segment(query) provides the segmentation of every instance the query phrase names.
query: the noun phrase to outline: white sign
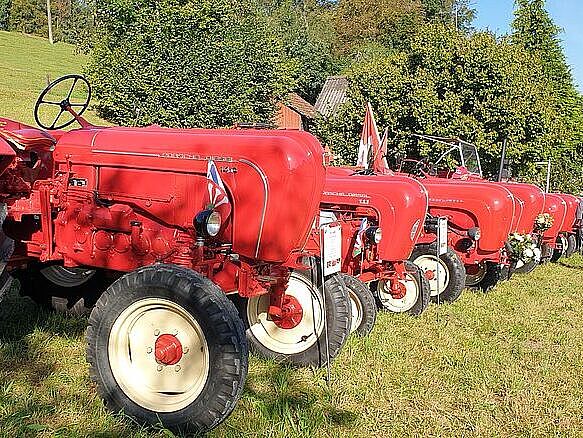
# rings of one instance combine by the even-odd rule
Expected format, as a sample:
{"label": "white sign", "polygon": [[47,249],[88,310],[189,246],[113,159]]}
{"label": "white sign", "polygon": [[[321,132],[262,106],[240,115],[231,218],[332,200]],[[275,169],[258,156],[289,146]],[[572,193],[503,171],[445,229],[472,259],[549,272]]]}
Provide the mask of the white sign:
{"label": "white sign", "polygon": [[322,227],[323,239],[323,244],[322,253],[324,265],[324,277],[334,273],[340,272],[342,260],[342,253],[341,249],[342,245],[342,235],[340,226],[328,225]]}
{"label": "white sign", "polygon": [[439,217],[438,220],[437,234],[438,250],[438,256],[440,256],[447,253],[448,247],[448,222],[446,217]]}

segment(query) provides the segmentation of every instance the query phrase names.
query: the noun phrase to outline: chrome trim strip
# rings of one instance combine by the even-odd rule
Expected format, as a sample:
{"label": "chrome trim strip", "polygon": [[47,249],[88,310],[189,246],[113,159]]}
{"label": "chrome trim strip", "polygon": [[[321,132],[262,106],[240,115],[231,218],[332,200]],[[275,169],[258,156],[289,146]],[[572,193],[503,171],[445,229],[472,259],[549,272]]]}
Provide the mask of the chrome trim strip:
{"label": "chrome trim strip", "polygon": [[263,230],[266,211],[268,196],[268,185],[267,178],[261,169],[254,163],[248,160],[244,159],[239,159],[240,162],[248,165],[254,169],[261,178],[263,183],[264,189],[264,199],[261,217],[260,228],[259,230],[257,244],[255,253],[255,257],[258,257],[259,251],[262,235]]}
{"label": "chrome trim strip", "polygon": [[103,150],[92,150],[93,153],[99,153],[117,155],[123,155],[138,156],[151,157],[155,157],[159,158],[162,156],[159,154],[144,153],[132,152],[119,151]]}

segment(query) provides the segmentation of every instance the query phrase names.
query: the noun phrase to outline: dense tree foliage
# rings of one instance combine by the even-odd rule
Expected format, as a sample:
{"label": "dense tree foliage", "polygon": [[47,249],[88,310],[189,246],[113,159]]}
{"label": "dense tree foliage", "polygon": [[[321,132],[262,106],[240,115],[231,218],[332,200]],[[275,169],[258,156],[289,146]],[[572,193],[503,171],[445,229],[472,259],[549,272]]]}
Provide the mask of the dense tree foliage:
{"label": "dense tree foliage", "polygon": [[[91,34],[93,27],[93,20],[94,6],[93,1],[79,0],[50,0],[51,8],[54,40],[72,43],[78,43]],[[48,36],[47,4],[46,0],[0,0],[0,29],[16,31],[43,36]]]}
{"label": "dense tree foliage", "polygon": [[128,125],[143,125],[155,123],[167,126],[191,126],[206,127],[229,126],[237,122],[262,121],[269,118],[274,110],[274,99],[282,96],[293,87],[291,68],[283,55],[282,45],[272,33],[265,19],[253,8],[235,0],[194,0],[190,1],[164,0],[153,2],[146,0],[100,0],[97,13],[98,27],[92,58],[87,72],[94,86],[100,113],[110,121]]}

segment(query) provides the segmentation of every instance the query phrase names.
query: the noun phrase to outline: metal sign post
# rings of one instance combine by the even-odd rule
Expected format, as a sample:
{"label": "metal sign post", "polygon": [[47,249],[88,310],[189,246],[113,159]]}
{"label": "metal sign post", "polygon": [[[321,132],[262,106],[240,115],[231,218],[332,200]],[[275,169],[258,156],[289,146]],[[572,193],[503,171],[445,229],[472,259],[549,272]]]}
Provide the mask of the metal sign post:
{"label": "metal sign post", "polygon": [[336,273],[340,272],[342,256],[341,247],[342,238],[341,231],[341,227],[333,223],[320,224],[320,256],[321,288],[322,296],[325,337],[326,357],[326,368],[327,370],[326,381],[329,386],[331,378],[330,366],[329,339],[327,321],[325,291],[325,277]]}
{"label": "metal sign post", "polygon": [[[438,292],[437,298],[438,310],[440,303],[440,272],[441,256],[447,253],[448,247],[447,243],[448,229],[448,222],[447,217],[439,217],[437,225],[437,231],[436,272],[437,293]],[[439,321],[439,311],[437,314],[438,323]]]}

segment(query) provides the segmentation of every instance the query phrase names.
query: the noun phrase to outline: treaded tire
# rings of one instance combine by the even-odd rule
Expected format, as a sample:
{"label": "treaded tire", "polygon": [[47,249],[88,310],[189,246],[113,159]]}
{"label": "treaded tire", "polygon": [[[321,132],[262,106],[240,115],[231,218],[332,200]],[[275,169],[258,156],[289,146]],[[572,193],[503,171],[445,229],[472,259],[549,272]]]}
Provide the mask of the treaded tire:
{"label": "treaded tire", "polygon": [[[268,295],[239,300],[239,309],[241,317],[245,324],[247,336],[251,350],[258,355],[278,362],[300,367],[324,367],[328,361],[328,354],[331,361],[337,356],[344,345],[350,333],[351,321],[351,308],[347,289],[339,275],[331,275],[326,279],[324,284],[326,321],[328,337],[328,351],[326,347],[326,330],[322,319],[320,334],[316,328],[304,332],[301,343],[307,341],[306,348],[302,348],[300,342],[285,344],[282,340],[289,332],[270,321],[259,318],[260,313],[264,313],[264,303],[260,300],[270,300]],[[294,271],[290,280],[296,281],[310,289],[311,298],[321,314],[323,310],[321,287],[313,270],[307,271]],[[311,312],[310,317],[314,320],[314,312],[309,308],[303,308],[304,312]],[[289,286],[287,292],[293,295],[294,291]]]}
{"label": "treaded tire", "polygon": [[351,332],[360,337],[367,336],[372,330],[376,321],[377,313],[377,306],[374,295],[366,284],[357,278],[346,274],[339,274],[347,288],[349,293],[349,297],[352,309],[351,320]]}
{"label": "treaded tire", "polygon": [[569,233],[567,239],[568,245],[565,253],[565,257],[571,257],[577,250],[577,243],[576,236],[573,234]]}
{"label": "treaded tire", "polygon": [[[242,393],[248,368],[248,350],[243,325],[233,304],[215,284],[194,271],[173,265],[160,264],[141,268],[125,275],[117,280],[102,294],[91,313],[86,336],[87,342],[87,359],[90,365],[90,376],[97,385],[97,389],[108,410],[114,413],[122,411],[140,424],[159,424],[178,433],[202,433],[215,427],[231,413]],[[125,310],[149,299],[163,303],[172,303],[182,309],[198,323],[207,345],[209,364],[204,385],[194,400],[186,406],[171,412],[155,412],[133,401],[117,382],[109,360],[110,337],[115,336],[112,329]],[[129,351],[130,361],[134,360]],[[171,393],[166,395],[171,397],[176,395]],[[153,365],[157,364],[152,357]]]}
{"label": "treaded tire", "polygon": [[536,261],[534,259],[530,261],[517,268],[514,269],[513,273],[526,274],[530,273],[531,272],[538,266],[540,262]]}
{"label": "treaded tire", "polygon": [[392,305],[391,301],[386,298],[386,293],[380,292],[379,287],[380,283],[377,281],[371,284],[371,289],[375,298],[378,308],[387,311],[394,313],[405,313],[413,316],[417,316],[424,312],[430,302],[430,293],[431,291],[429,282],[419,267],[410,261],[405,261],[405,270],[413,279],[415,283],[417,296],[415,302],[406,310],[396,310]]}
{"label": "treaded tire", "polygon": [[[450,303],[455,301],[459,298],[465,287],[466,277],[465,267],[454,250],[448,247],[447,252],[439,257],[442,262],[442,266],[447,269],[448,277],[448,282],[444,290],[439,295],[435,289],[431,291],[431,301],[437,303]],[[430,244],[421,244],[415,246],[409,259],[413,263],[422,256],[427,255],[435,257],[437,250],[437,243]]]}
{"label": "treaded tire", "polygon": [[554,263],[558,261],[561,257],[566,256],[566,252],[568,248],[568,238],[565,234],[567,233],[560,233],[557,238],[556,243],[557,247],[553,249],[552,254],[549,260]]}
{"label": "treaded tire", "polygon": [[486,273],[483,279],[479,282],[475,288],[485,293],[491,290],[501,281],[508,278],[509,271],[507,266],[496,263],[491,262],[487,262],[487,268]]}
{"label": "treaded tire", "polygon": [[48,266],[36,262],[29,264],[26,269],[13,271],[12,275],[20,281],[20,296],[27,296],[41,307],[54,310],[58,312],[77,316],[88,315],[101,294],[113,281],[105,275],[103,271],[97,271],[92,275],[88,276],[83,283],[79,284],[74,283],[70,286],[59,285],[54,283],[41,272]]}

